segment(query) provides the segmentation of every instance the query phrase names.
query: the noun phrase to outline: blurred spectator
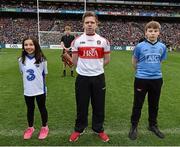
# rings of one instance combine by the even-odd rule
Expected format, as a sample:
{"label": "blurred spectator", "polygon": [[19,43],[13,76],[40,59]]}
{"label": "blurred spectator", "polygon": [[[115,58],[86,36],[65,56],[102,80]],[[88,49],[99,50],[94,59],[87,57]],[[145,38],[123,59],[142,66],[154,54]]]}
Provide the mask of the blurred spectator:
{"label": "blurred spectator", "polygon": [[[98,29],[100,34],[106,38],[110,41],[111,45],[123,46],[128,45],[134,45],[138,43],[139,39],[144,37],[144,32],[143,28],[146,21],[139,21],[133,20],[129,17],[124,18],[114,16],[108,17],[105,16],[99,20],[101,23]],[[22,38],[29,35],[38,37],[37,29],[38,29],[36,16],[32,17],[24,16],[20,18],[17,16],[8,17],[4,17],[0,16],[0,40],[4,43],[21,43]],[[54,16],[48,18],[40,15],[40,31],[51,31],[44,33],[40,33],[41,40],[41,44],[59,44],[60,39],[63,33],[63,29],[68,23],[73,28],[72,32],[83,32],[81,24],[79,15],[75,16],[67,15],[63,17],[58,18]],[[111,5],[99,3],[87,3],[87,10],[95,11],[110,12],[118,12],[123,15],[135,15],[141,13],[153,13],[153,15],[158,16],[175,14],[180,14],[180,10],[176,7],[171,7],[153,6],[131,5],[123,5],[111,4]],[[180,24],[175,22],[170,23],[164,20],[161,24],[163,33],[161,34],[160,38],[169,45],[174,48],[175,45],[178,49],[180,45]],[[78,3],[58,2],[45,2],[40,1],[40,9],[63,10],[84,10],[83,3]],[[1,0],[1,8],[19,8],[36,9],[36,1],[17,1],[13,0],[11,1]],[[106,19],[110,17],[112,19]],[[51,33],[52,30],[55,33]],[[58,33],[61,32],[61,34]]]}

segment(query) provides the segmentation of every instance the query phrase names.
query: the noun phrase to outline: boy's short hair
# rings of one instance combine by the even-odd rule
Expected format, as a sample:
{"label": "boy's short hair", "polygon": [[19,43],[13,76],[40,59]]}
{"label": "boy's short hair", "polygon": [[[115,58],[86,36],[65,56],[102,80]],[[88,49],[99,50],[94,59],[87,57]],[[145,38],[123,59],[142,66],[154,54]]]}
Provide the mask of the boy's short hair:
{"label": "boy's short hair", "polygon": [[86,11],[83,15],[82,18],[83,24],[86,17],[95,17],[95,20],[98,25],[99,21],[98,23],[98,17],[97,16],[94,12],[90,11]]}
{"label": "boy's short hair", "polygon": [[147,23],[145,27],[145,32],[146,32],[148,28],[159,29],[160,31],[161,27],[161,26],[159,22],[155,21],[151,21]]}
{"label": "boy's short hair", "polygon": [[69,26],[65,26],[65,31],[69,31],[70,30],[71,32],[71,27]]}

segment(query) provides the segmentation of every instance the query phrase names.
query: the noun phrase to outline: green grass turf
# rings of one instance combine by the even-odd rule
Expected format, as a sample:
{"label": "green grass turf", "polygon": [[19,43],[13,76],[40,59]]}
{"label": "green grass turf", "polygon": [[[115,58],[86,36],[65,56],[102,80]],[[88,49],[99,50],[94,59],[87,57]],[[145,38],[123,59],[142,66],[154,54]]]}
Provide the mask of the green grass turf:
{"label": "green grass turf", "polygon": [[158,122],[161,129],[166,135],[166,139],[160,139],[147,130],[148,119],[147,102],[147,98],[143,108],[141,118],[138,129],[138,138],[136,141],[132,141],[127,137],[130,125],[130,120],[133,98],[133,88],[134,72],[131,63],[131,52],[121,51],[113,51],[111,54],[111,62],[105,69],[107,89],[106,98],[106,114],[104,127],[106,132],[109,134],[111,140],[107,143],[102,142],[91,130],[91,107],[89,107],[89,126],[86,130],[85,134],[81,136],[77,142],[73,143],[68,142],[69,135],[73,130],[76,112],[75,102],[74,87],[75,78],[70,77],[70,73],[68,70],[66,78],[61,77],[62,73],[62,64],[59,58],[60,54],[60,50],[43,50],[48,60],[48,69],[49,73],[47,79],[48,92],[47,103],[47,107],[49,115],[49,123],[50,132],[48,138],[40,142],[37,138],[41,122],[39,112],[36,104],[35,117],[35,132],[31,140],[24,141],[22,135],[24,130],[27,126],[26,113],[26,108],[23,95],[22,80],[18,67],[17,58],[21,52],[20,50],[12,49],[2,49],[0,53],[0,145],[9,146],[17,145],[20,146],[29,146],[36,145],[40,146],[51,145],[63,145],[78,146],[83,145],[106,146],[122,146],[126,145],[130,146],[165,145],[180,145],[180,95],[180,86],[179,82],[180,76],[180,53],[168,53],[168,59],[163,64],[163,71],[164,83],[161,95]]}

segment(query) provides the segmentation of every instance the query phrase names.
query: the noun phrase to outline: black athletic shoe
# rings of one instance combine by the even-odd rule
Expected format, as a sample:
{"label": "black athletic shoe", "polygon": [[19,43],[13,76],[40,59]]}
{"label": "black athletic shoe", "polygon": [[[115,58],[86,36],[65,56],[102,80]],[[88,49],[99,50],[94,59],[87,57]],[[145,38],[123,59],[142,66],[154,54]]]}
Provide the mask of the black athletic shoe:
{"label": "black athletic shoe", "polygon": [[136,140],[137,138],[137,127],[134,126],[133,125],[130,129],[128,137],[132,140]]}
{"label": "black athletic shoe", "polygon": [[63,70],[63,77],[67,76],[66,75],[66,70]]}
{"label": "black athletic shoe", "polygon": [[165,135],[159,130],[157,126],[153,125],[155,126],[150,126],[149,125],[148,130],[151,131],[157,136],[162,139],[165,138]]}
{"label": "black athletic shoe", "polygon": [[74,77],[73,71],[71,71],[71,77]]}

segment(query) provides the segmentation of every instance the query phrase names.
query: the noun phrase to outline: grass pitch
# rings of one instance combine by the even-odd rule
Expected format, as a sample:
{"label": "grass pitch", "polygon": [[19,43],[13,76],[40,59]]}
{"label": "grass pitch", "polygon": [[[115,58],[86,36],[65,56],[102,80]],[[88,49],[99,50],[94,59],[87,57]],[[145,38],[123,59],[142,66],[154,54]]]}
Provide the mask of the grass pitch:
{"label": "grass pitch", "polygon": [[111,54],[111,61],[109,65],[105,67],[106,83],[107,87],[106,100],[106,110],[105,125],[104,123],[105,130],[110,137],[110,142],[104,144],[91,130],[91,105],[89,108],[89,126],[86,130],[85,134],[81,136],[77,142],[73,143],[68,142],[69,135],[73,130],[76,112],[74,88],[75,78],[70,77],[70,71],[67,72],[67,77],[63,78],[62,75],[62,64],[60,58],[60,50],[43,50],[48,60],[48,71],[49,71],[47,79],[48,92],[47,101],[47,107],[49,115],[49,119],[48,123],[50,130],[48,138],[42,141],[38,140],[37,138],[41,124],[39,112],[36,104],[35,117],[35,132],[31,140],[23,141],[23,131],[27,126],[25,101],[23,95],[22,80],[17,61],[17,57],[20,56],[21,50],[11,49],[2,49],[0,53],[0,145],[7,146],[12,146],[16,145],[21,146],[31,146],[35,145],[42,146],[82,146],[92,145],[95,146],[141,146],[154,145],[152,146],[161,145],[173,145],[180,146],[180,116],[179,118],[180,110],[180,86],[179,82],[180,76],[180,69],[179,71],[180,63],[180,53],[168,53],[168,59],[164,62],[162,66],[164,82],[161,95],[158,120],[160,129],[164,132],[166,136],[165,139],[160,139],[150,132],[147,129],[148,122],[147,99],[143,107],[142,113],[138,129],[138,139],[134,141],[129,140],[128,135],[130,124],[130,117],[132,108],[133,96],[133,88],[134,72],[131,63],[131,52],[125,51],[113,51]]}

